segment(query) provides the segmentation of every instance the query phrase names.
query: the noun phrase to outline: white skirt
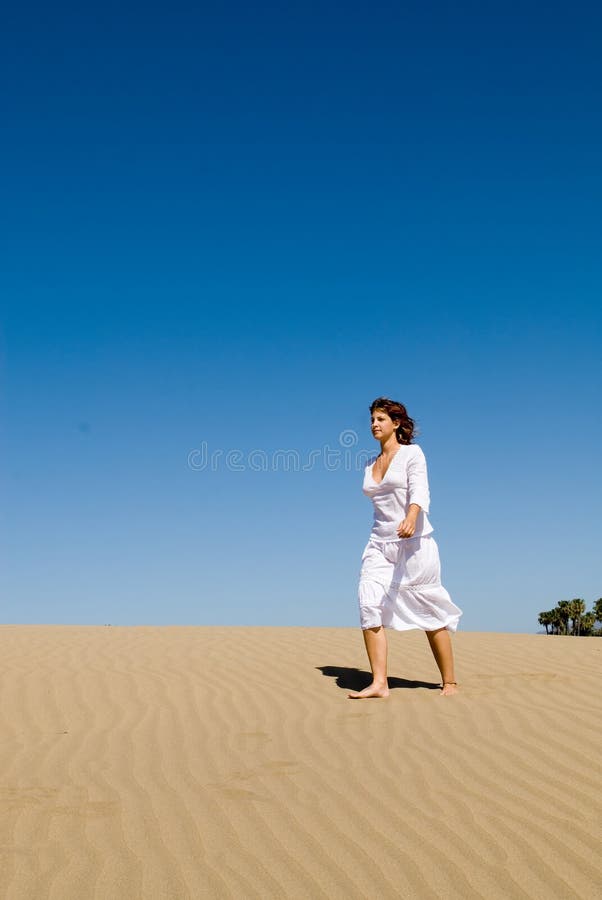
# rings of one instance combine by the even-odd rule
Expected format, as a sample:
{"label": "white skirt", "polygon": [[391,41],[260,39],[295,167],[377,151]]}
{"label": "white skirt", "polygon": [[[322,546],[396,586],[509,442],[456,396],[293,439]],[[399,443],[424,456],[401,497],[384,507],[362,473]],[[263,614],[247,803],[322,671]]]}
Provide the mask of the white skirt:
{"label": "white skirt", "polygon": [[386,542],[369,539],[362,556],[358,594],[360,621],[362,629],[382,626],[402,631],[416,628],[429,631],[444,627],[455,633],[462,610],[453,603],[449,594],[441,583],[440,574],[441,568],[437,543],[431,535]]}

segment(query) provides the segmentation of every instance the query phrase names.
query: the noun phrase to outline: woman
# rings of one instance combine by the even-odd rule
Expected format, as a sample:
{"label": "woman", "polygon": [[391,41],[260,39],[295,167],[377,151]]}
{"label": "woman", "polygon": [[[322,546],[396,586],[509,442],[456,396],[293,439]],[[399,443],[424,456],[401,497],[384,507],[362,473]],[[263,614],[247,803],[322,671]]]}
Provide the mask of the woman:
{"label": "woman", "polygon": [[442,679],[442,695],[449,695],[457,692],[450,633],[456,631],[462,611],[452,601],[447,591],[441,584],[439,552],[428,517],[430,499],[425,456],[421,448],[413,443],[414,423],[401,403],[380,397],[370,405],[372,434],[381,444],[381,453],[369,461],[364,472],[363,492],[372,499],[374,507],[374,519],[371,534],[362,556],[358,596],[361,627],[373,677],[372,683],[362,691],[348,693],[349,698],[387,697],[389,693],[387,679],[387,645],[385,627],[401,631],[416,628],[425,631]]}

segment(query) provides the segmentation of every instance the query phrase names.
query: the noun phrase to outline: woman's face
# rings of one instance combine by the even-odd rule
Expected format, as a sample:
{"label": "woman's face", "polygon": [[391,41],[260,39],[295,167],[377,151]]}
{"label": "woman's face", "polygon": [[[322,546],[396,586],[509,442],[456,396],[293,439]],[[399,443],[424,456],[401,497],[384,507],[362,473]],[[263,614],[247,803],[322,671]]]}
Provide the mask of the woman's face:
{"label": "woman's face", "polygon": [[371,428],[373,436],[382,443],[386,441],[396,430],[398,426],[398,422],[394,422],[384,410],[379,409],[375,409],[371,416]]}

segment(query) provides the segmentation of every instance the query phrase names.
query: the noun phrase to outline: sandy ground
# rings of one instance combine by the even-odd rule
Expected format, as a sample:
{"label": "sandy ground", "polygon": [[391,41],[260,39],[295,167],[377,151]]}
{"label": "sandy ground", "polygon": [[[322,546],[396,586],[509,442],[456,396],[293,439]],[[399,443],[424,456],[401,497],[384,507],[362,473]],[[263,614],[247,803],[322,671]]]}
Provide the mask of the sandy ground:
{"label": "sandy ground", "polygon": [[453,638],[460,692],[452,697],[440,696],[439,676],[423,632],[389,632],[389,698],[347,700],[347,689],[360,689],[370,680],[361,631],[353,628],[36,626],[0,626],[1,694],[1,772],[0,897],[10,900],[148,900],[174,898],[342,898],[488,898],[594,898],[600,888],[600,779],[602,639],[459,631]]}

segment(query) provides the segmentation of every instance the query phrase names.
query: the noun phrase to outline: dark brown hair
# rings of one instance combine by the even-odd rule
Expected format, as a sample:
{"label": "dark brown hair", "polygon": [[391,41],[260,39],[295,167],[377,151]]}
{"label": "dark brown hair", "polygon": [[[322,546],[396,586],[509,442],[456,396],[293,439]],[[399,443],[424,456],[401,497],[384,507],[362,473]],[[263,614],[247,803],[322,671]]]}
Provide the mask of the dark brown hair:
{"label": "dark brown hair", "polygon": [[399,423],[396,430],[398,443],[409,445],[413,440],[415,428],[415,424],[414,419],[410,418],[404,405],[400,403],[384,397],[379,397],[370,404],[370,411],[371,415],[377,408],[387,413],[392,420],[397,420]]}

